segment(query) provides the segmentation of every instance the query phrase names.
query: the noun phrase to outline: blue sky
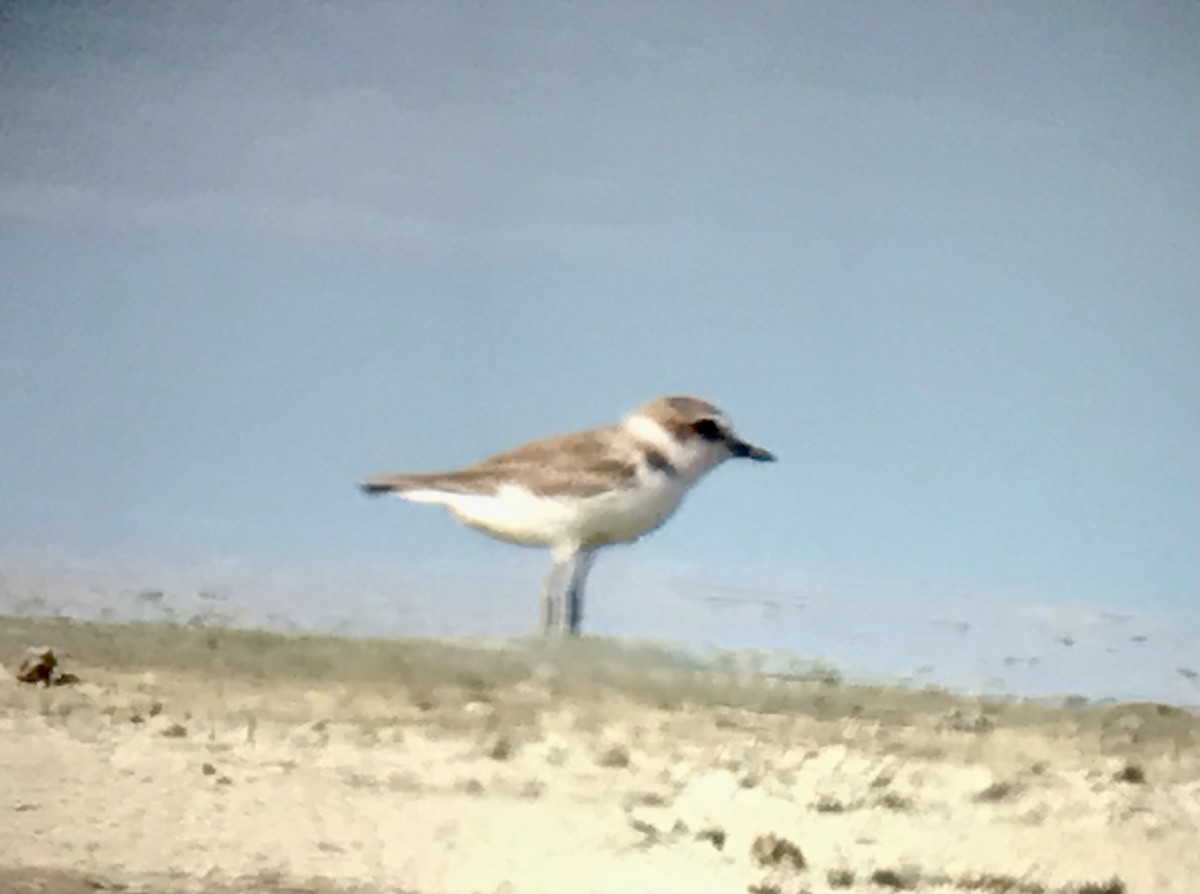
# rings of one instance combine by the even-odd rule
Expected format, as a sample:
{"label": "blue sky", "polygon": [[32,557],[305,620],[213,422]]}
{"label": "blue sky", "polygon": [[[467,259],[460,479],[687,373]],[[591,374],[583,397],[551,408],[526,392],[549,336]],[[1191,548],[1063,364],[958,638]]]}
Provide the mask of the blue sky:
{"label": "blue sky", "polygon": [[[1011,599],[1200,622],[1200,116],[1200,10],[1191,3],[607,3],[265,3],[213,6],[180,3],[8,4],[0,19],[0,551],[327,569],[520,567],[513,617],[532,616],[541,558],[514,557],[428,508],[361,501],[352,484],[365,471],[451,466],[534,436],[611,420],[658,393],[684,391],[711,398],[782,460],[773,467],[726,466],[705,482],[663,532],[598,562],[593,600],[638,604],[680,568],[700,581],[773,581],[838,593],[866,614],[899,598],[922,614],[948,592],[967,605]],[[604,629],[632,634],[615,615]]]}

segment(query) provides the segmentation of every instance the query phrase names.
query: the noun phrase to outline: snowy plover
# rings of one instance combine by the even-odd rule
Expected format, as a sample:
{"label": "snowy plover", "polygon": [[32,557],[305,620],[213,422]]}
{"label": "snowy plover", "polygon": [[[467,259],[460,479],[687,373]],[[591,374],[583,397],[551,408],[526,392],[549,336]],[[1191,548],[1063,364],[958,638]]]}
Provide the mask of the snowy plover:
{"label": "snowy plover", "polygon": [[685,395],[654,399],[618,423],[526,443],[454,471],[384,474],[369,477],[359,486],[367,494],[394,493],[412,502],[444,505],[460,522],[500,540],[527,546],[550,547],[553,556],[540,599],[543,631],[562,630],[577,635],[581,621],[584,583],[594,550],[606,545],[631,541],[663,524],[702,474],[732,456],[772,462],[774,455],[739,438],[721,411],[706,401]]}

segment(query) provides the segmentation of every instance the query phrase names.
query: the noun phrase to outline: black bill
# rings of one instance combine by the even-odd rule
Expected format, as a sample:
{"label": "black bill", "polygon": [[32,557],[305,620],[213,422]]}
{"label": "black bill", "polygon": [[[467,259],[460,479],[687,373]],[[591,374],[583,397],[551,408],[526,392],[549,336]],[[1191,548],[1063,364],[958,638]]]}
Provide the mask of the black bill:
{"label": "black bill", "polygon": [[764,448],[756,446],[740,440],[729,440],[729,447],[733,457],[746,458],[756,461],[765,462],[773,462],[777,460],[774,454]]}

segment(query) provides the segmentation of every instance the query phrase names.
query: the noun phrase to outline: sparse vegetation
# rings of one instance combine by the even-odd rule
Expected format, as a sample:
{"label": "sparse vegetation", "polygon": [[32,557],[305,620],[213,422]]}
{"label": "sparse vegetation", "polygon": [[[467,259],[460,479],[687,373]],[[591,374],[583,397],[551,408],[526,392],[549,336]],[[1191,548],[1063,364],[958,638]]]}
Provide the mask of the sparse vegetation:
{"label": "sparse vegetation", "polygon": [[1114,877],[1107,880],[1086,882],[1075,888],[1072,894],[1125,894],[1127,888],[1120,878]]}
{"label": "sparse vegetation", "polygon": [[782,888],[778,883],[764,882],[751,883],[747,887],[748,894],[782,894]]}
{"label": "sparse vegetation", "polygon": [[1044,894],[1044,886],[1009,875],[993,873],[982,873],[971,875],[961,875],[947,882],[959,888],[969,891],[982,891],[991,894]]}
{"label": "sparse vegetation", "polygon": [[[721,657],[710,664],[657,645],[588,638],[551,648],[539,640],[517,641],[484,647],[451,640],[347,638],[161,622],[121,624],[54,618],[0,617],[0,661],[17,662],[29,643],[50,643],[86,676],[86,667],[142,672],[154,667],[219,676],[230,686],[262,680],[342,682],[347,688],[347,704],[354,703],[354,691],[404,691],[433,727],[485,727],[485,717],[462,712],[464,702],[492,703],[496,691],[505,691],[501,716],[491,721],[497,729],[531,724],[542,711],[563,700],[583,706],[610,702],[614,698],[668,710],[720,709],[715,722],[728,729],[757,728],[763,715],[800,716],[837,724],[839,740],[845,718],[903,725],[907,716],[945,716],[945,737],[895,738],[895,753],[934,759],[968,744],[954,739],[956,733],[1017,727],[1042,728],[1060,735],[1089,735],[1088,730],[1108,729],[1134,715],[1139,721],[1136,737],[1106,736],[1100,746],[1104,753],[1135,754],[1170,739],[1179,747],[1194,747],[1195,714],[1165,705],[1112,705],[1078,708],[1067,719],[1060,708],[1017,700],[973,699],[932,688],[912,689],[831,682],[822,665],[803,665],[784,677],[724,672]],[[512,688],[521,686],[527,694],[513,698]]]}

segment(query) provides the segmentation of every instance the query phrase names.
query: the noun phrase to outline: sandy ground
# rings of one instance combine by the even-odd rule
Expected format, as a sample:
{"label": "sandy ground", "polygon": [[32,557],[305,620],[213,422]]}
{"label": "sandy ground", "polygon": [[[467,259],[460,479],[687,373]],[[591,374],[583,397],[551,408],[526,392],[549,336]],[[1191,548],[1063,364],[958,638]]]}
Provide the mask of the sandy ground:
{"label": "sandy ground", "polygon": [[[0,619],[0,891],[72,892],[113,888],[130,891],[755,892],[930,890],[1007,892],[1200,892],[1200,718],[1179,708],[1152,704],[1058,707],[799,678],[771,678],[691,666],[653,648],[584,642],[573,647],[291,638],[261,633]],[[26,645],[53,646],[78,682],[49,688],[18,683],[13,675]]]}

